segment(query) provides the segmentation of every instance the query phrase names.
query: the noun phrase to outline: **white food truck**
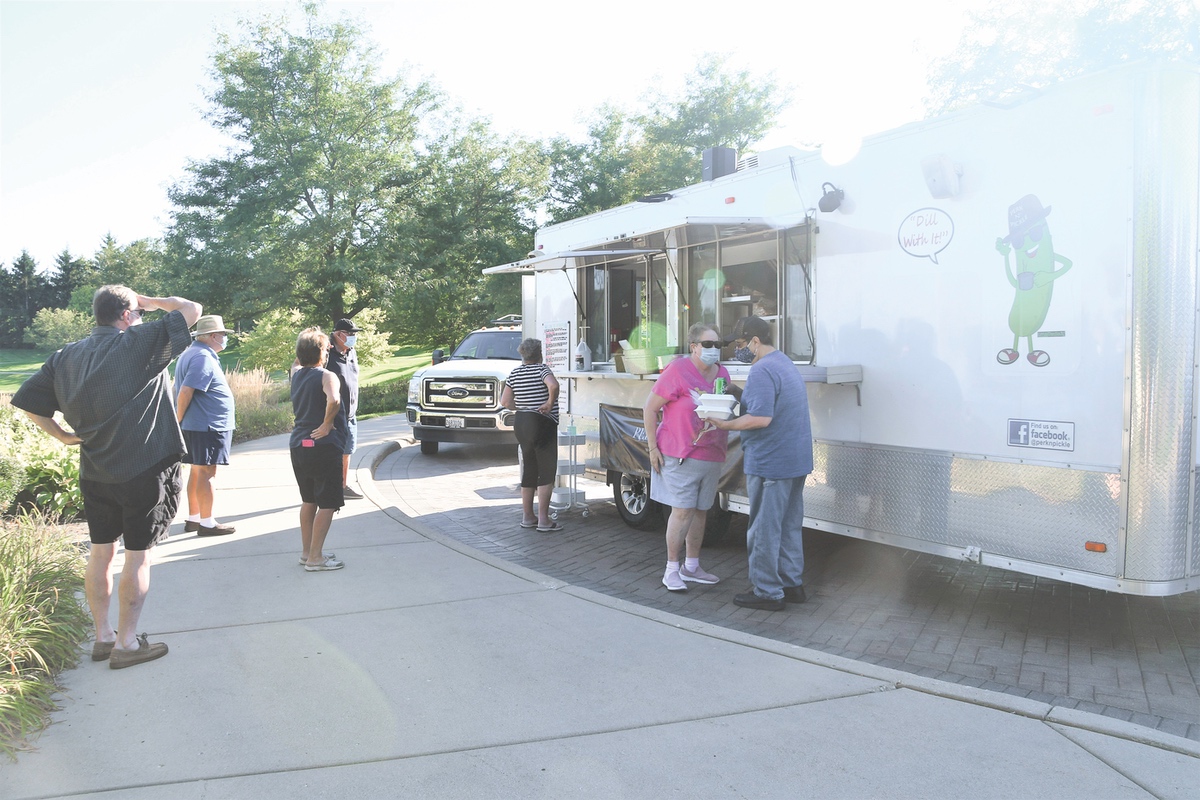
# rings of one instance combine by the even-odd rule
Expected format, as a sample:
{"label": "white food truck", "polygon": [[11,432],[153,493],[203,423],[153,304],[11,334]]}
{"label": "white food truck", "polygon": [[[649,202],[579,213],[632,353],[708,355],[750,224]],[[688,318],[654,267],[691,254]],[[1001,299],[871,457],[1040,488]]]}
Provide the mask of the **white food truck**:
{"label": "white food truck", "polygon": [[[1198,220],[1200,213],[1200,67],[1160,62],[1123,67],[873,136],[847,164],[832,165],[820,153],[782,147],[734,163],[728,151],[706,152],[704,182],[539,230],[530,258],[486,271],[522,275],[524,335],[546,338],[548,359],[563,383],[563,423],[587,437],[582,452],[589,472],[612,483],[618,507],[632,525],[658,513],[645,494],[649,476],[639,415],[659,365],[684,348],[688,325],[713,321],[726,333],[740,316],[763,316],[807,383],[817,463],[805,489],[807,527],[1124,593],[1166,596],[1200,588],[1200,523],[1197,502]],[[715,518],[748,509],[738,453],[731,452]],[[591,351],[591,369],[578,370],[572,357],[581,338]],[[737,383],[749,372],[726,351],[722,357]]]}

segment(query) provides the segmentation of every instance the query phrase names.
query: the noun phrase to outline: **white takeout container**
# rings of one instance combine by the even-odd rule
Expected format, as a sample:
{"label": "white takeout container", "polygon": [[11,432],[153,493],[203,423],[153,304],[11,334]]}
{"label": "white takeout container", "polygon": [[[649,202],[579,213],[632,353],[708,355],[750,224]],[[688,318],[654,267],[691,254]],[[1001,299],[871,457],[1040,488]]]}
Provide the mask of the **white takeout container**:
{"label": "white takeout container", "polygon": [[696,414],[702,419],[712,419],[727,420],[733,417],[733,410],[730,408],[703,406],[696,406]]}
{"label": "white takeout container", "polygon": [[697,405],[698,408],[702,406],[710,408],[725,408],[731,410],[736,405],[737,401],[736,397],[730,394],[717,394],[705,393],[700,395]]}

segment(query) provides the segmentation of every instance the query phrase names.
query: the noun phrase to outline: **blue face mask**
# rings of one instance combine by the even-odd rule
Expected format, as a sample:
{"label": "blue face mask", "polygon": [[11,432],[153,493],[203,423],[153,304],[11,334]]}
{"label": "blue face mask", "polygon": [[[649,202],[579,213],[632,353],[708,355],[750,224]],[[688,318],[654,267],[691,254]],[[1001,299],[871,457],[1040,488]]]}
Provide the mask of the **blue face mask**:
{"label": "blue face mask", "polygon": [[720,350],[717,348],[702,348],[700,354],[700,359],[704,364],[709,365],[717,363],[720,358]]}
{"label": "blue face mask", "polygon": [[752,363],[754,360],[754,356],[748,345],[746,346],[735,349],[733,356],[737,361],[744,363]]}
{"label": "blue face mask", "polygon": [[349,335],[345,337],[345,345],[347,348],[351,348],[355,346],[357,337],[354,335]]}

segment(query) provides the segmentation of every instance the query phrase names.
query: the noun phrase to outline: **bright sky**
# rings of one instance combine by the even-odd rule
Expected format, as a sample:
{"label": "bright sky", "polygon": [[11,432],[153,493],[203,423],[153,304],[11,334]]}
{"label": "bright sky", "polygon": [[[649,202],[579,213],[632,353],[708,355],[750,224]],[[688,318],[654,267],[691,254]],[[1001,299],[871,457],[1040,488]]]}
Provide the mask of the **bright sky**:
{"label": "bright sky", "polygon": [[[585,5],[553,0],[404,0],[400,2],[327,2],[327,15],[347,11],[364,21],[384,55],[387,74],[405,68],[430,78],[469,113],[490,117],[498,130],[541,138],[561,134],[580,137],[586,117],[605,101],[629,108],[651,89],[678,90],[704,52],[728,53],[734,66],[774,75],[793,89],[794,103],[781,125],[759,148],[817,142],[881,131],[921,117],[927,64],[954,48],[963,22],[963,8],[982,0],[911,0],[903,4],[858,0],[745,4],[702,0],[611,0]],[[167,187],[182,178],[187,162],[217,156],[226,144],[202,117],[216,31],[236,32],[238,20],[282,11],[301,16],[295,3],[182,0],[75,2],[0,0],[0,260],[9,265],[26,248],[44,270],[65,247],[77,256],[91,256],[109,231],[123,245],[140,238],[162,236],[168,221]]]}

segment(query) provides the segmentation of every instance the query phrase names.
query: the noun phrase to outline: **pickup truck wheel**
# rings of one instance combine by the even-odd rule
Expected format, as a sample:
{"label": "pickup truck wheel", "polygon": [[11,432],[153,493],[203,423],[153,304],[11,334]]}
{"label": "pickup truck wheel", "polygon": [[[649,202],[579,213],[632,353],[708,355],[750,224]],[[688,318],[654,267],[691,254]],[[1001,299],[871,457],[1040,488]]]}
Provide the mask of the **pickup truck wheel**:
{"label": "pickup truck wheel", "polygon": [[438,453],[439,443],[436,441],[420,440],[420,450],[423,455],[434,455]]}
{"label": "pickup truck wheel", "polygon": [[621,473],[619,480],[613,481],[614,502],[623,521],[631,527],[641,530],[658,530],[662,524],[662,514],[658,503],[650,499],[650,479],[646,477]]}

